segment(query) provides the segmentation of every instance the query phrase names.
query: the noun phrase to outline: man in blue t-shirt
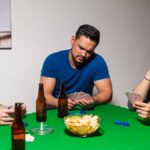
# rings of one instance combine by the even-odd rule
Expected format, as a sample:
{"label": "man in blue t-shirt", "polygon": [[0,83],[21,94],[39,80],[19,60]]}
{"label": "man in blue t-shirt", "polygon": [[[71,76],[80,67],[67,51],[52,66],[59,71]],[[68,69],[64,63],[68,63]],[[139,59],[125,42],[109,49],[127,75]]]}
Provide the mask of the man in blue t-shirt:
{"label": "man in blue t-shirt", "polygon": [[[90,108],[98,104],[105,103],[110,101],[112,96],[112,86],[106,62],[102,57],[94,52],[95,48],[99,43],[100,37],[100,33],[95,27],[86,24],[79,27],[77,31],[75,36],[72,36],[70,43],[71,43],[71,49],[67,50],[60,51],[49,55],[46,59],[43,65],[41,73],[41,77],[40,82],[44,84],[44,88],[45,96],[47,101],[47,105],[53,107],[58,107],[58,102],[59,90],[61,81],[65,82],[66,93],[69,94],[76,92],[80,92],[81,91],[89,94],[91,99],[81,98],[77,102],[72,100],[73,99],[68,99],[68,108],[73,109],[75,105],[79,105],[84,108]],[[93,89],[94,85],[97,89],[98,93],[96,96],[92,96]]]}

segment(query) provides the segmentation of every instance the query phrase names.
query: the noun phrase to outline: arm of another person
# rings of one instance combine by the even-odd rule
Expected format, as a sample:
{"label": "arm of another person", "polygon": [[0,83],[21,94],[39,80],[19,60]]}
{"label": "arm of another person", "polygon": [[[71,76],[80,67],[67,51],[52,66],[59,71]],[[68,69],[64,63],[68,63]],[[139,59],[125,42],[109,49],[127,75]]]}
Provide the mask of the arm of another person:
{"label": "arm of another person", "polygon": [[104,79],[95,81],[94,80],[94,84],[97,90],[98,90],[98,94],[92,98],[95,100],[96,104],[100,104],[110,102],[112,98],[112,90],[113,92],[112,87],[111,79],[109,78]]}
{"label": "arm of another person", "polygon": [[[141,95],[143,101],[144,100],[145,100],[147,96],[150,89],[150,71],[148,71],[145,76],[144,78],[137,86],[134,90],[134,92],[135,92]],[[137,101],[135,101],[133,105],[134,108],[136,108],[136,112],[137,110],[139,116],[146,119],[150,119],[150,103],[146,103]]]}
{"label": "arm of another person", "polygon": [[9,109],[7,106],[1,105],[0,106],[0,125],[11,125],[13,121],[13,117],[12,116],[14,113],[14,109],[12,108]]}
{"label": "arm of another person", "polygon": [[[0,124],[3,125],[11,125],[13,123],[14,117],[14,113],[15,111],[13,106],[9,106],[9,107],[2,105],[0,105]],[[22,117],[24,117],[26,113],[26,106],[23,104],[21,109]]]}
{"label": "arm of another person", "polygon": [[[146,98],[150,87],[150,81],[147,80],[148,78],[150,80],[150,71],[148,71],[143,79],[143,80],[140,81],[137,85],[132,91],[136,93],[141,95],[141,98],[143,102]],[[128,101],[128,106],[129,110],[135,110],[135,109],[132,104],[131,104],[129,100]]]}
{"label": "arm of another person", "polygon": [[135,91],[134,92],[141,95],[142,100],[145,100],[147,96],[150,86],[150,71],[148,71],[145,76],[143,80],[131,91]]}

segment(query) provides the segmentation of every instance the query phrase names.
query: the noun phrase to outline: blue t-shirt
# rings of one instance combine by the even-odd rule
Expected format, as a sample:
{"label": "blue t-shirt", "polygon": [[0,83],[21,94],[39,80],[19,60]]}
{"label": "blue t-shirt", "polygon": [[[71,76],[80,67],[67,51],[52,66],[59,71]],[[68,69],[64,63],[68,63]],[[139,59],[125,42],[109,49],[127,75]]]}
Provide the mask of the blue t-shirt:
{"label": "blue t-shirt", "polygon": [[56,84],[54,89],[53,94],[54,97],[58,97],[59,95],[60,84],[62,80],[65,84],[66,92],[68,94],[81,91],[88,93],[91,95],[92,95],[94,85],[94,81],[110,77],[109,74],[106,62],[105,61],[101,56],[95,53],[94,53],[89,61],[81,67],[76,69],[71,67],[68,57],[69,57],[69,50],[65,50],[57,52],[49,55],[46,59],[43,65],[41,72],[41,76],[53,78],[57,79],[56,80]]}

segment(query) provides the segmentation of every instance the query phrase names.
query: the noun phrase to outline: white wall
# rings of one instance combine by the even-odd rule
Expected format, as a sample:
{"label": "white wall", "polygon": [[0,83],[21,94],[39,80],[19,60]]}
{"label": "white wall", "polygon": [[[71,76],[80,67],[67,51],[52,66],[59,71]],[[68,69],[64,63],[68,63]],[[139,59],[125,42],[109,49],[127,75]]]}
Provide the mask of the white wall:
{"label": "white wall", "polygon": [[12,50],[0,50],[0,66],[1,70],[0,81],[0,103],[10,105],[17,101],[22,101],[26,103],[29,112],[35,111],[35,101],[37,94],[38,85],[42,64],[45,58],[49,53],[70,47],[69,41],[72,34],[74,34],[79,25],[86,23],[92,24],[101,30],[101,44],[97,47],[96,52],[103,55],[107,62],[109,67],[114,89],[114,97],[112,103],[126,107],[127,100],[124,93],[136,85],[150,67],[150,63],[149,59],[150,53],[150,29],[149,31],[150,23],[150,0],[62,0],[12,0]]}
{"label": "white wall", "polygon": [[11,18],[10,20],[11,16],[9,15],[11,15],[10,10],[11,12],[10,8],[10,4],[11,0],[0,0],[0,31],[10,31]]}

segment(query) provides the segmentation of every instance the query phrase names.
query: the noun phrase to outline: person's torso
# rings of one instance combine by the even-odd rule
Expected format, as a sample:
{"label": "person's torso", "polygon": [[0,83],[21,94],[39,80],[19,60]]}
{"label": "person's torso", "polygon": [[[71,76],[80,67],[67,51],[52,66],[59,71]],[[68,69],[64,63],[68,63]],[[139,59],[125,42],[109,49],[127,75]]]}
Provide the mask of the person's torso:
{"label": "person's torso", "polygon": [[101,68],[96,68],[97,66],[97,62],[102,59],[103,62],[103,60],[100,56],[94,53],[91,59],[85,64],[82,67],[78,68],[75,69],[71,67],[68,56],[69,54],[69,50],[63,50],[65,51],[60,51],[53,54],[52,53],[53,61],[54,61],[53,64],[55,74],[54,75],[56,79],[56,84],[53,93],[54,96],[57,97],[59,96],[60,83],[63,81],[65,83],[66,93],[67,94],[68,94],[81,91],[88,93],[91,95],[92,95],[94,84],[94,78],[93,78],[95,75],[97,70],[101,71]]}

